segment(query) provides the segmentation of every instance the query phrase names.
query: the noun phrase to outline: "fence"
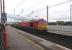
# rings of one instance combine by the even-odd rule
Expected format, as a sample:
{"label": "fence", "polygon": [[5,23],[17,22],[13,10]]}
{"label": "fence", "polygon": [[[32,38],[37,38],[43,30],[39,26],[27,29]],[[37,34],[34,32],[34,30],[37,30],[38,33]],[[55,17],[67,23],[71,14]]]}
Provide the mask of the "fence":
{"label": "fence", "polygon": [[3,28],[0,24],[0,50],[4,50],[3,41],[3,37],[2,28]]}
{"label": "fence", "polygon": [[72,26],[59,25],[48,25],[48,31],[54,33],[63,35],[72,36]]}

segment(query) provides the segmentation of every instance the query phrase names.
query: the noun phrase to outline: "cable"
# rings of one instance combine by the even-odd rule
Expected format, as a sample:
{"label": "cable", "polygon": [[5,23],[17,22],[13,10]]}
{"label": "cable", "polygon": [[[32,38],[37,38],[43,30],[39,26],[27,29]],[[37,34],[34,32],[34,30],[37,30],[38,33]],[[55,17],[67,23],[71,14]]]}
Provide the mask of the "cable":
{"label": "cable", "polygon": [[[50,6],[47,7],[52,8],[60,5],[65,4],[71,1],[72,1],[72,0],[67,0],[69,1],[65,1],[61,3],[60,3]],[[35,10],[37,11],[41,11],[47,8],[42,8],[44,9]]]}
{"label": "cable", "polygon": [[19,3],[21,4],[19,4],[13,9],[14,11],[14,17],[15,15],[15,9],[17,8],[25,2],[27,0],[23,0]]}
{"label": "cable", "polygon": [[[70,2],[72,0],[68,0],[63,2],[50,6],[48,7],[51,8],[58,6],[59,5],[60,5]],[[39,4],[38,3],[35,5],[29,8],[25,9],[26,10],[31,8],[40,4],[44,2],[46,0],[41,1],[43,2],[39,2]],[[24,0],[17,6],[18,7],[23,4],[23,2]],[[41,11],[47,8],[42,8],[44,9],[35,10],[37,11]]]}
{"label": "cable", "polygon": [[[46,0],[43,0],[39,2],[33,6],[29,8],[26,8],[29,9],[40,4],[41,3],[42,3]],[[15,9],[19,7],[19,6],[23,4],[25,0],[21,1],[23,2],[19,2],[21,3],[14,8]],[[26,10],[27,9],[25,9],[25,10]]]}
{"label": "cable", "polygon": [[23,0],[13,9],[17,8],[25,2],[27,0]]}
{"label": "cable", "polygon": [[64,4],[65,4],[71,1],[72,1],[72,0],[69,0],[65,1],[61,3],[54,5],[48,7],[51,8]]}
{"label": "cable", "polygon": [[[39,4],[44,2],[46,0],[43,0],[39,2],[33,6],[29,8],[23,10],[26,10],[31,8],[37,5],[39,5]],[[15,14],[15,9],[19,7],[21,5],[24,3],[24,0],[17,6],[16,7],[16,8],[14,8],[14,16]],[[19,14],[20,14],[20,13],[19,12]]]}
{"label": "cable", "polygon": [[[48,7],[51,8],[56,7],[56,6],[64,4],[69,2],[72,1],[72,0],[69,0],[65,1],[61,3],[59,3]],[[26,10],[32,8],[31,6],[30,8],[24,9]],[[41,3],[43,3],[42,1]],[[34,6],[36,6],[35,4]],[[45,9],[44,7],[43,9]],[[42,10],[41,8],[40,10]],[[39,5],[39,4],[38,3],[38,5]]]}
{"label": "cable", "polygon": [[[35,5],[29,8],[25,9],[26,10],[38,5],[46,1],[47,0],[42,0],[44,1],[41,1]],[[49,6],[49,8],[57,6],[68,2],[67,0],[66,2],[64,2],[51,6]],[[21,5],[22,5],[25,0],[23,0],[18,6],[17,5],[15,9]],[[45,9],[45,8],[41,9],[38,11]],[[69,0],[69,2],[70,2],[70,1]]]}

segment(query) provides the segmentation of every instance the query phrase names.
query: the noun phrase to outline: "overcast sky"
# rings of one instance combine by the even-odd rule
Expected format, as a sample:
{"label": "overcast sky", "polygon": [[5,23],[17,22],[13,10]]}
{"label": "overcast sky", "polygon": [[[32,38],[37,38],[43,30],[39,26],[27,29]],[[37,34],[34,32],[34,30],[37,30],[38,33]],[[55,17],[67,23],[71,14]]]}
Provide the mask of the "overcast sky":
{"label": "overcast sky", "polygon": [[[28,20],[27,19],[39,19],[39,18],[43,18],[46,19],[46,7],[47,5],[49,6],[49,21],[57,21],[57,20],[63,20],[63,21],[67,21],[70,20],[69,16],[70,16],[70,2],[66,3],[67,1],[69,1],[69,0],[5,0],[5,6],[6,8],[5,9],[6,9],[6,13],[8,13],[8,21]],[[54,5],[61,3],[61,5],[55,6]],[[14,16],[14,10],[15,10],[15,14],[16,16]],[[62,4],[63,2],[64,4]],[[65,2],[65,3],[64,2]],[[54,6],[54,7],[53,6]],[[19,16],[20,15],[20,16]]]}

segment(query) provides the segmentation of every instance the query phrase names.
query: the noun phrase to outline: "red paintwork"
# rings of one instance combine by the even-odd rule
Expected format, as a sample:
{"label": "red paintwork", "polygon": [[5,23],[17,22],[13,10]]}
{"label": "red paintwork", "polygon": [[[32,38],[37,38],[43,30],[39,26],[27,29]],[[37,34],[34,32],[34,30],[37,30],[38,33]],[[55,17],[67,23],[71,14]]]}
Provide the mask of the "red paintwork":
{"label": "red paintwork", "polygon": [[7,37],[6,32],[3,32],[3,42],[4,46],[3,44],[4,48],[7,48],[7,38],[6,40]]}
{"label": "red paintwork", "polygon": [[26,27],[30,27],[30,22],[24,22],[24,21],[20,23],[20,26]]}
{"label": "red paintwork", "polygon": [[37,29],[38,27],[38,21],[34,21],[33,24],[33,28]]}
{"label": "red paintwork", "polygon": [[26,27],[31,27],[35,29],[37,29],[39,24],[47,24],[47,23],[44,19],[40,19],[38,20],[31,20],[30,22],[26,22],[24,21],[20,23],[21,26]]}

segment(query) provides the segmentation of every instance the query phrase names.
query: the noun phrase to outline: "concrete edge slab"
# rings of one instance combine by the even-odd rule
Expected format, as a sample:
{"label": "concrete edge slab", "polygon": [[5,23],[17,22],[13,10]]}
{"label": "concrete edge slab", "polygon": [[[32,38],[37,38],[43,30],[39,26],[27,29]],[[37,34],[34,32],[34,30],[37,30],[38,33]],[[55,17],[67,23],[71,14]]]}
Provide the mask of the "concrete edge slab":
{"label": "concrete edge slab", "polygon": [[[41,38],[28,33],[17,29],[13,27],[15,30],[24,35],[27,37],[28,37],[34,41],[35,41],[40,44],[52,49],[53,50],[72,50],[70,49],[65,47],[52,42],[46,40]],[[40,42],[36,41],[36,39],[41,41]]]}

